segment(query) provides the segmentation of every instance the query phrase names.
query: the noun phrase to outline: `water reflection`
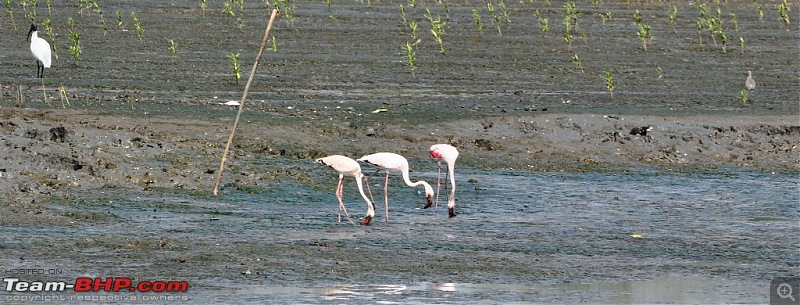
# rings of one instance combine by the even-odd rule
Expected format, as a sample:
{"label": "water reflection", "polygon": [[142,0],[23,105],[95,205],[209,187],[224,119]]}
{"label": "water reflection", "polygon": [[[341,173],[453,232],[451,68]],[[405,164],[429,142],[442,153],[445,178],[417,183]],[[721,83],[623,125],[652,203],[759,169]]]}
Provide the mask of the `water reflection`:
{"label": "water reflection", "polygon": [[769,283],[734,281],[721,278],[671,275],[642,281],[630,281],[583,283],[566,283],[531,285],[511,284],[437,283],[424,282],[409,284],[350,284],[316,288],[252,286],[236,290],[215,291],[217,295],[238,295],[261,296],[268,295],[275,303],[304,301],[309,302],[359,303],[367,301],[383,304],[424,304],[448,302],[467,303],[493,303],[500,302],[504,304],[519,303],[570,303],[579,302],[629,304],[654,303],[728,303],[732,302],[747,303],[767,303]]}

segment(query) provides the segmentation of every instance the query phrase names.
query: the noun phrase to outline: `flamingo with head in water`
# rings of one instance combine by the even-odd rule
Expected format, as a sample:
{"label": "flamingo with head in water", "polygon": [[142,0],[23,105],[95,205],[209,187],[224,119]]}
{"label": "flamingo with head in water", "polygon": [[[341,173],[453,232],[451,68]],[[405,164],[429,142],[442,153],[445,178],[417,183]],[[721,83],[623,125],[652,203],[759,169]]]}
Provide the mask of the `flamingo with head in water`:
{"label": "flamingo with head in water", "polygon": [[[459,154],[456,148],[447,144],[436,144],[431,146],[429,151],[432,158],[438,161],[437,186],[436,197],[437,205],[440,186],[441,163],[445,162],[447,166],[447,171],[445,179],[446,181],[449,175],[451,188],[451,192],[448,197],[448,207],[449,217],[455,217],[456,215],[454,210],[455,204],[455,179],[454,172],[455,162]],[[447,190],[447,186],[445,183],[445,191]]]}
{"label": "flamingo with head in water", "polygon": [[[427,182],[423,181],[412,182],[409,177],[409,165],[407,159],[404,157],[394,153],[382,152],[365,156],[357,160],[358,161],[366,162],[380,168],[369,176],[371,177],[381,170],[386,170],[386,175],[384,188],[386,211],[386,222],[388,222],[388,181],[390,172],[400,172],[405,184],[410,187],[416,187],[420,185],[424,187],[427,200],[425,208],[429,207],[432,203],[434,193],[432,188]],[[368,181],[369,177],[366,179]]]}
{"label": "flamingo with head in water", "polygon": [[363,225],[367,225],[374,216],[374,207],[372,202],[368,199],[363,190],[362,179],[364,175],[361,171],[360,165],[353,159],[339,155],[333,155],[327,157],[316,159],[316,162],[330,167],[339,172],[339,181],[335,192],[339,205],[339,222],[341,222],[341,212],[344,211],[348,221],[352,223],[344,205],[342,200],[343,192],[343,180],[345,175],[354,177],[361,195],[367,203],[367,215],[362,223]]}

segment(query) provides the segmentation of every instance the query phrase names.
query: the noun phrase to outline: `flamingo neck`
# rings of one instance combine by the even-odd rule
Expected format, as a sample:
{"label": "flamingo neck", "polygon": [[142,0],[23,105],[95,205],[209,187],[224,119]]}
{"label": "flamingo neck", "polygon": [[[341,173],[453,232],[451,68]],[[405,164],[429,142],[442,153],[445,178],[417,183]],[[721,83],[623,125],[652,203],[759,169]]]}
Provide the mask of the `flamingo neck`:
{"label": "flamingo neck", "polygon": [[407,186],[412,187],[416,187],[424,183],[423,181],[412,182],[410,179],[409,173],[409,169],[407,167],[401,169],[401,174],[404,181]]}
{"label": "flamingo neck", "polygon": [[369,199],[364,192],[362,182],[363,174],[359,173],[355,175],[354,174],[355,181],[356,179],[357,186],[361,196],[366,201],[368,208],[367,216],[375,217],[374,216],[374,207],[372,203]]}

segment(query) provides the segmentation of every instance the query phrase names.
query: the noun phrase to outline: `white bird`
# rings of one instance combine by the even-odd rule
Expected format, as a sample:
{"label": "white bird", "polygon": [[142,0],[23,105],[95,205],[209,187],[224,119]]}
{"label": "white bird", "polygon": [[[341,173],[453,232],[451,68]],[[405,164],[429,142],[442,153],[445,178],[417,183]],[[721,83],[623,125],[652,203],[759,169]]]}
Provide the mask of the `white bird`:
{"label": "white bird", "polygon": [[374,215],[374,207],[372,202],[368,199],[363,190],[362,179],[364,175],[361,171],[360,165],[353,159],[339,155],[334,155],[317,159],[316,162],[330,167],[339,172],[339,181],[335,193],[339,203],[339,222],[341,222],[341,212],[344,211],[348,221],[353,224],[342,201],[343,191],[343,180],[345,175],[354,177],[361,195],[367,203],[368,212],[362,224],[367,226]]}
{"label": "white bird", "polygon": [[[455,179],[454,172],[455,162],[459,154],[456,148],[447,144],[436,144],[431,146],[429,151],[432,158],[438,161],[437,185],[436,198],[436,202],[438,203],[440,184],[441,162],[446,162],[448,169],[445,179],[449,176],[451,188],[451,192],[448,198],[448,207],[449,217],[455,217],[456,215],[454,210],[455,204]],[[447,186],[445,183],[445,191],[447,190]]]}
{"label": "white bird", "polygon": [[434,193],[432,188],[427,182],[423,181],[411,182],[409,175],[409,166],[406,158],[397,154],[384,152],[364,156],[356,161],[366,162],[380,168],[366,179],[367,183],[370,178],[381,170],[386,170],[386,175],[384,189],[385,196],[386,220],[388,224],[388,181],[390,172],[400,172],[405,184],[410,187],[416,187],[420,185],[424,187],[427,200],[425,207],[429,207],[432,203]]}
{"label": "white bird", "polygon": [[28,38],[31,42],[30,47],[32,54],[36,58],[37,62],[37,78],[43,78],[44,68],[51,68],[51,49],[49,43],[45,40],[38,37],[38,28],[36,24],[32,24],[28,34]]}
{"label": "white bird", "polygon": [[752,79],[752,75],[751,71],[748,71],[748,76],[746,80],[745,85],[747,90],[751,91],[754,89],[755,89],[756,84],[753,78]]}

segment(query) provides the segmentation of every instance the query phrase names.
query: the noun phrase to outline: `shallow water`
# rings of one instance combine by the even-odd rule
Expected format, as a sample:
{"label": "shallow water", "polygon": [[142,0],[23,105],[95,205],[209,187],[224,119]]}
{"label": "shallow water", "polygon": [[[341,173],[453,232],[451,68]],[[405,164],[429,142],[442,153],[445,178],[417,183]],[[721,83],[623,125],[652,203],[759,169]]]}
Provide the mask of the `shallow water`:
{"label": "shallow water", "polygon": [[[798,177],[788,174],[738,171],[688,174],[657,172],[619,173],[552,173],[458,169],[457,218],[448,219],[446,208],[420,209],[425,200],[417,191],[402,186],[398,176],[390,181],[390,223],[385,224],[380,178],[370,181],[377,199],[376,217],[369,227],[336,222],[335,177],[321,167],[313,169],[316,185],[285,183],[259,187],[256,193],[223,188],[220,198],[201,193],[169,190],[142,192],[139,197],[112,189],[94,199],[77,202],[51,203],[49,207],[65,214],[88,216],[61,227],[35,224],[4,227],[4,248],[11,251],[1,263],[9,268],[64,266],[66,276],[135,276],[141,280],[172,279],[189,281],[191,303],[245,302],[296,303],[381,303],[385,304],[574,302],[631,303],[677,302],[684,303],[768,302],[769,279],[792,274],[798,263]],[[345,202],[354,221],[363,217],[365,206],[351,180],[345,180]],[[414,172],[411,179],[435,180],[435,172]],[[64,250],[47,251],[64,244]]]}

